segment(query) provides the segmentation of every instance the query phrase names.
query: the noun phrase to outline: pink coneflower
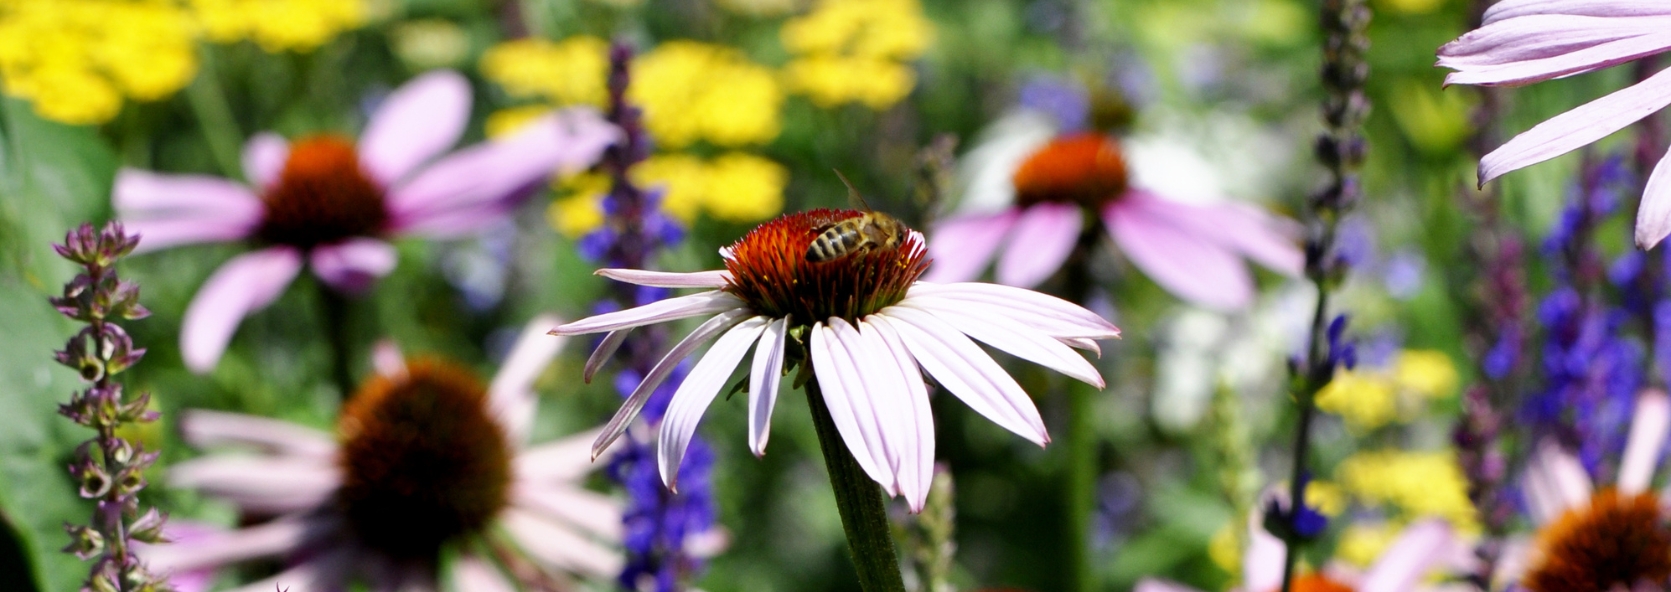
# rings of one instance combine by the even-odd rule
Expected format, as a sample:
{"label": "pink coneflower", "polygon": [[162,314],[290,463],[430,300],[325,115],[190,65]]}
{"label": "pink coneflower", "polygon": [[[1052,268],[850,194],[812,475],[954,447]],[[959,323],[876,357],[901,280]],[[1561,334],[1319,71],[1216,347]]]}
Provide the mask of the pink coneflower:
{"label": "pink coneflower", "polygon": [[324,283],[342,292],[358,292],[393,269],[397,253],[384,239],[402,235],[452,237],[476,231],[503,216],[551,173],[589,166],[618,132],[591,111],[571,110],[556,114],[505,140],[481,144],[443,155],[460,137],[470,116],[470,88],[464,77],[446,70],[420,76],[391,93],[370,119],[358,143],[333,135],[320,135],[289,142],[273,133],[258,134],[246,145],[243,158],[248,185],[204,175],[166,175],[126,168],[116,175],[113,204],[128,227],[144,237],[140,250],[149,251],[191,243],[249,241],[258,249],[231,259],[210,277],[191,303],[182,322],[181,349],[187,366],[199,373],[214,368],[242,317],[273,302],[306,264]]}
{"label": "pink coneflower", "polygon": [[970,338],[1102,388],[1105,384],[1094,367],[1070,347],[1098,351],[1095,340],[1118,337],[1119,329],[1090,311],[1057,298],[1014,287],[980,283],[937,284],[917,281],[929,264],[921,234],[905,228],[897,246],[877,246],[818,263],[808,261],[808,248],[826,227],[861,217],[858,211],[821,209],[786,215],[758,227],[721,252],[726,269],[693,273],[670,273],[617,269],[599,270],[599,275],[639,285],[711,290],[569,323],[552,332],[561,336],[610,331],[589,365],[589,372],[610,355],[626,329],[701,315],[714,315],[668,352],[645,378],[595,444],[595,451],[607,446],[630,424],[650,396],[678,363],[707,341],[715,341],[673,395],[659,432],[659,467],[664,483],[673,488],[684,450],[704,411],[751,348],[754,352],[749,385],[749,445],[754,454],[764,454],[781,378],[797,367],[796,382],[815,377],[835,427],[860,467],[890,495],[903,495],[914,512],[922,508],[930,485],[934,458],[934,428],[923,371],[978,412],[1005,428],[1041,446],[1050,441],[1036,407],[1018,383]]}
{"label": "pink coneflower", "polygon": [[1576,456],[1550,441],[1539,446],[1525,472],[1523,491],[1532,517],[1541,527],[1534,541],[1509,546],[1502,565],[1502,577],[1534,592],[1565,592],[1638,589],[1638,583],[1663,584],[1671,575],[1671,518],[1661,496],[1649,489],[1671,422],[1671,403],[1663,391],[1649,390],[1639,395],[1626,448],[1619,464],[1616,486],[1597,489]]}
{"label": "pink coneflower", "polygon": [[[233,504],[245,515],[277,516],[270,522],[147,548],[146,559],[159,573],[198,571],[266,556],[285,559],[284,571],[240,590],[339,590],[356,580],[374,583],[373,589],[437,590],[439,553],[448,547],[460,553],[450,576],[458,590],[512,590],[513,579],[559,578],[558,572],[609,579],[621,568],[619,502],[580,485],[592,465],[588,444],[596,431],[525,448],[537,400],[531,385],[562,344],[540,334],[557,319],[543,316],[530,323],[490,385],[483,385],[468,371],[444,360],[428,359],[378,364],[382,373],[367,381],[346,405],[338,424],[339,440],[311,428],[259,417],[207,411],[189,412],[180,423],[186,439],[199,446],[240,446],[248,452],[216,454],[174,465],[168,477],[174,486],[193,488]],[[514,572],[508,578],[496,565]]]}
{"label": "pink coneflower", "polygon": [[1014,205],[996,214],[959,215],[940,221],[931,231],[930,254],[936,262],[925,281],[963,281],[977,277],[997,253],[995,277],[999,283],[1034,288],[1054,274],[1073,253],[1086,227],[1086,215],[1097,217],[1122,253],[1160,286],[1190,302],[1217,310],[1245,307],[1254,295],[1254,281],[1242,258],[1246,257],[1284,274],[1299,274],[1304,259],[1296,244],[1297,226],[1250,206],[1234,203],[1190,204],[1173,201],[1129,185],[1126,161],[1117,140],[1099,133],[1077,133],[1056,137],[1036,149],[1013,171]]}
{"label": "pink coneflower", "polygon": [[[1472,551],[1458,539],[1450,525],[1442,520],[1429,518],[1415,522],[1406,527],[1366,571],[1360,572],[1344,565],[1331,565],[1322,571],[1296,576],[1292,584],[1291,592],[1436,592],[1449,589],[1443,586],[1421,585],[1429,571],[1455,562],[1456,556],[1467,557]],[[1255,521],[1249,521],[1250,544],[1243,556],[1243,571],[1237,592],[1277,592],[1281,590],[1286,550],[1282,542],[1259,527]],[[1133,592],[1198,592],[1192,588],[1163,580],[1145,579],[1136,586]]]}
{"label": "pink coneflower", "polygon": [[[1591,72],[1671,50],[1671,3],[1639,0],[1503,0],[1484,12],[1482,26],[1439,48],[1437,65],[1457,71],[1447,75],[1445,83],[1490,86],[1515,86]],[[1548,160],[1603,138],[1671,104],[1671,71],[1661,71],[1645,80],[1544,121],[1481,158],[1478,174],[1481,184],[1518,169]],[[1671,169],[1663,159],[1652,172],[1641,200],[1635,234],[1638,247],[1653,248],[1671,232]]]}

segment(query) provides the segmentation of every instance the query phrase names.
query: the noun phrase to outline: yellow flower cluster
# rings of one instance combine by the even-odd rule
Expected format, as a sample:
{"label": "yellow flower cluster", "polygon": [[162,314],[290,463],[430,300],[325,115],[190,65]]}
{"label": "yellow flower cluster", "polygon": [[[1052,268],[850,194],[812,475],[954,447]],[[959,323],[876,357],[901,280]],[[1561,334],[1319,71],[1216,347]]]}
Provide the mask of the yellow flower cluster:
{"label": "yellow flower cluster", "polygon": [[489,49],[481,59],[481,70],[484,76],[504,88],[511,96],[521,99],[542,99],[560,105],[582,105],[603,106],[607,99],[608,43],[600,38],[576,35],[559,42],[529,38],[504,42]]}
{"label": "yellow flower cluster", "polygon": [[[782,197],[788,181],[788,170],[772,160],[744,152],[729,152],[708,161],[689,154],[654,155],[632,170],[633,181],[644,188],[662,191],[662,210],[679,221],[688,224],[702,211],[716,219],[733,222],[755,222],[775,215],[783,208]],[[603,224],[601,201],[609,187],[608,179],[600,174],[583,174],[563,181],[561,189],[570,195],[553,203],[548,213],[552,225],[567,237],[579,237]]]}
{"label": "yellow flower cluster", "polygon": [[1419,451],[1386,450],[1356,453],[1342,462],[1336,469],[1337,480],[1355,499],[1372,506],[1391,506],[1404,519],[1442,517],[1464,532],[1475,532],[1478,528],[1476,509],[1467,496],[1467,483],[1453,451]]}
{"label": "yellow flower cluster", "polygon": [[250,39],[269,52],[292,51],[312,51],[341,33],[363,25],[368,15],[366,0],[189,0],[208,38],[218,43],[230,43]]}
{"label": "yellow flower cluster", "polygon": [[163,99],[188,84],[199,68],[194,46],[195,32],[191,14],[170,0],[8,0],[0,3],[0,80],[6,93],[29,100],[38,114],[48,119],[78,125],[103,123],[119,113],[124,97],[144,101]]}
{"label": "yellow flower cluster", "polygon": [[933,29],[917,0],[823,0],[813,12],[787,22],[780,31],[782,43],[796,57],[784,67],[785,84],[794,92],[808,96],[814,103],[826,108],[857,102],[877,110],[886,109],[905,97],[916,84],[915,72],[904,62],[920,57],[932,41]]}
{"label": "yellow flower cluster", "polygon": [[1455,369],[1446,354],[1435,350],[1402,351],[1390,368],[1370,370],[1343,370],[1317,394],[1317,405],[1322,410],[1340,415],[1351,429],[1361,431],[1373,430],[1396,421],[1409,421],[1418,415],[1428,400],[1454,396],[1459,379]]}

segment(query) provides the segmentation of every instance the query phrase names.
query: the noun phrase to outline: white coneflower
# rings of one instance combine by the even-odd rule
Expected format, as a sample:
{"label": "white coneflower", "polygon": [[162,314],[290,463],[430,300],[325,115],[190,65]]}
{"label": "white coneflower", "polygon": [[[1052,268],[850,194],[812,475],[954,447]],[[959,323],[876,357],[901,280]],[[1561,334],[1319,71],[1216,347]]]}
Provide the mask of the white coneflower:
{"label": "white coneflower", "polygon": [[1099,351],[1095,340],[1119,337],[1119,329],[1091,311],[1057,298],[1019,288],[983,283],[936,284],[917,281],[929,264],[921,234],[900,226],[896,244],[882,241],[820,263],[808,260],[809,245],[825,230],[839,223],[856,224],[865,212],[821,209],[786,215],[758,227],[721,253],[727,269],[690,273],[605,269],[599,275],[644,286],[711,289],[707,291],[569,323],[552,332],[561,336],[611,331],[587,367],[590,374],[620,344],[621,331],[649,324],[704,315],[714,315],[670,350],[644,379],[594,445],[594,452],[603,450],[620,435],[675,366],[707,341],[715,342],[674,394],[659,431],[659,468],[665,484],[673,488],[682,455],[704,411],[752,347],[754,352],[749,381],[749,441],[754,454],[764,454],[780,379],[798,366],[797,384],[812,375],[840,437],[860,467],[890,495],[903,495],[914,512],[922,508],[931,482],[934,453],[934,427],[923,372],[995,423],[1042,446],[1050,439],[1033,401],[975,340],[1101,388],[1105,384],[1096,369],[1071,347]]}

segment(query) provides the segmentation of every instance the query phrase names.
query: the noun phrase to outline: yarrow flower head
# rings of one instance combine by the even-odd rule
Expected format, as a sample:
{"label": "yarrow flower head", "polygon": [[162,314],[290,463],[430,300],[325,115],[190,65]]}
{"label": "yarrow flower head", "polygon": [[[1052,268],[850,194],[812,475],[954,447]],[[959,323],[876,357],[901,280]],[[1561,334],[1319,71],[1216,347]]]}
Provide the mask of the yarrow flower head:
{"label": "yarrow flower head", "polygon": [[1532,592],[1576,592],[1582,590],[1632,589],[1642,582],[1661,584],[1671,577],[1671,519],[1659,495],[1649,489],[1671,422],[1671,399],[1661,390],[1647,390],[1640,393],[1614,487],[1597,489],[1577,457],[1550,440],[1539,446],[1525,471],[1522,490],[1533,519],[1542,526],[1528,552],[1511,545],[1511,556],[1504,559],[1504,565],[1521,567],[1522,572],[1504,574]]}
{"label": "yarrow flower head", "polygon": [[[1184,299],[1209,308],[1232,309],[1248,305],[1254,293],[1254,280],[1242,260],[1245,256],[1283,274],[1296,275],[1302,270],[1303,256],[1296,244],[1297,226],[1241,203],[1190,204],[1174,201],[1131,186],[1125,155],[1118,140],[1093,131],[1060,135],[1030,146],[1031,152],[1014,167],[1005,195],[996,199],[1010,204],[996,213],[964,213],[949,217],[930,230],[934,239],[929,248],[936,265],[924,279],[931,281],[961,281],[975,278],[997,254],[995,278],[999,283],[1030,288],[1045,282],[1066,262],[1080,241],[1087,215],[1097,217],[1120,250],[1155,282]],[[965,203],[993,202],[989,196],[970,195]]]}
{"label": "yarrow flower head", "polygon": [[171,2],[138,2],[103,0],[26,0],[0,4],[0,79],[7,94],[30,100],[36,113],[47,119],[75,125],[99,124],[110,120],[120,112],[124,97],[141,101],[156,101],[171,95],[189,83],[198,70],[195,23],[191,12]]}
{"label": "yarrow flower head", "polygon": [[249,39],[255,41],[263,50],[274,53],[282,51],[311,51],[325,44],[339,34],[362,25],[368,19],[368,0],[189,0],[209,39],[223,44]]}
{"label": "yarrow flower head", "polygon": [[[1671,50],[1671,37],[1665,25],[1671,21],[1671,4],[1638,0],[1503,0],[1484,12],[1482,26],[1439,48],[1437,65],[1456,71],[1446,76],[1446,84],[1467,84],[1487,86],[1517,86],[1595,71]],[[1530,129],[1480,159],[1479,179],[1482,184],[1512,171],[1560,156],[1603,138],[1671,104],[1671,71],[1662,71],[1634,85],[1558,115]],[[1637,218],[1635,239],[1639,248],[1650,249],[1671,233],[1671,169],[1663,159],[1647,181]]]}
{"label": "yarrow flower head", "polygon": [[202,373],[214,367],[243,316],[273,303],[306,263],[320,280],[343,293],[361,291],[392,270],[397,254],[386,238],[405,234],[443,239],[475,232],[499,220],[553,172],[587,167],[616,138],[616,131],[590,110],[573,110],[554,114],[508,138],[441,155],[460,138],[470,115],[470,88],[459,73],[442,71],[421,76],[393,92],[372,116],[358,144],[334,135],[319,135],[290,142],[272,133],[259,134],[246,145],[243,160],[249,185],[203,175],[167,175],[129,168],[118,172],[112,197],[120,218],[146,239],[140,250],[154,250],[183,244],[246,240],[258,249],[233,258],[209,278],[186,311],[181,334],[182,354],[189,368]]}
{"label": "yarrow flower head", "polygon": [[174,465],[169,474],[171,482],[232,503],[247,515],[276,516],[273,521],[146,549],[146,557],[158,571],[191,572],[263,557],[287,557],[288,569],[245,589],[338,590],[359,579],[378,589],[437,589],[439,557],[443,547],[462,552],[449,577],[458,590],[505,590],[514,588],[495,565],[508,566],[518,579],[558,571],[604,580],[620,570],[621,509],[618,502],[581,486],[591,466],[586,446],[594,431],[530,447],[526,445],[537,401],[532,384],[563,344],[538,334],[557,319],[541,316],[530,323],[489,385],[482,384],[471,372],[443,359],[402,360],[397,352],[379,361],[379,374],[367,381],[345,407],[338,426],[339,443],[314,429],[269,419],[219,412],[191,411],[181,424],[185,437],[197,446],[239,446],[259,452],[216,454]]}
{"label": "yarrow flower head", "polygon": [[[841,439],[864,472],[892,495],[903,495],[914,512],[922,509],[933,474],[934,430],[922,371],[997,424],[1042,446],[1050,441],[1036,407],[1013,379],[970,338],[1097,386],[1105,384],[1094,367],[1069,347],[1099,351],[1094,340],[1118,337],[1118,329],[1092,312],[1056,298],[1013,287],[978,283],[938,284],[917,281],[930,264],[921,234],[899,225],[893,237],[876,237],[864,211],[820,209],[786,215],[758,227],[721,252],[726,269],[687,274],[620,269],[599,270],[605,277],[645,286],[710,290],[561,325],[552,333],[562,335],[610,332],[588,366],[589,373],[609,357],[626,329],[700,315],[714,315],[669,351],[645,377],[593,447],[601,451],[625,430],[663,380],[702,344],[715,341],[673,395],[659,431],[660,476],[670,488],[677,488],[677,469],[702,414],[752,346],[754,352],[749,381],[749,446],[756,455],[764,454],[781,377],[798,368],[796,386],[815,379]],[[852,233],[844,254],[814,262],[808,252],[825,232]]]}

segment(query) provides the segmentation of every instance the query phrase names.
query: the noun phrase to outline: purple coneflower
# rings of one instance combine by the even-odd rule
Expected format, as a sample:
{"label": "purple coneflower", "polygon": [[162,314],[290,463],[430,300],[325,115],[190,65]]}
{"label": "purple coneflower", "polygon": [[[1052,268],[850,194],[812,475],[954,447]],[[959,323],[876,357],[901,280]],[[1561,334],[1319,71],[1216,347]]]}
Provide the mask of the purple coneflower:
{"label": "purple coneflower", "polygon": [[490,385],[483,385],[471,372],[441,359],[382,360],[379,370],[345,405],[338,427],[340,440],[306,427],[259,417],[208,411],[189,412],[181,424],[186,439],[199,446],[241,446],[256,453],[216,454],[178,464],[170,472],[170,482],[231,502],[247,515],[277,516],[270,522],[147,548],[145,556],[156,571],[183,573],[264,557],[286,558],[286,570],[240,590],[337,590],[356,580],[372,582],[374,589],[436,590],[439,582],[438,557],[447,546],[460,552],[449,577],[458,590],[514,590],[511,581],[554,577],[554,570],[606,581],[620,571],[621,512],[618,501],[583,488],[581,482],[592,467],[588,445],[594,431],[531,447],[524,446],[538,400],[532,383],[563,344],[539,334],[558,319],[541,316],[527,327]]}
{"label": "purple coneflower", "polygon": [[[1456,535],[1453,528],[1443,520],[1430,518],[1410,523],[1366,571],[1360,572],[1343,565],[1331,565],[1321,571],[1296,577],[1292,584],[1292,592],[1437,592],[1451,588],[1421,585],[1429,571],[1468,557],[1469,549]],[[1282,590],[1285,548],[1283,542],[1250,521],[1249,528],[1250,543],[1242,558],[1241,584],[1234,592],[1278,592]],[[1163,580],[1145,579],[1138,584],[1133,592],[1198,592],[1192,588]]]}
{"label": "purple coneflower", "polygon": [[882,246],[817,263],[806,260],[809,245],[828,226],[863,215],[858,211],[821,209],[782,216],[755,229],[721,252],[727,269],[685,274],[606,268],[598,274],[638,285],[711,290],[565,324],[552,332],[561,336],[611,331],[593,357],[592,369],[609,355],[626,329],[700,315],[714,315],[662,357],[593,446],[598,452],[619,437],[673,368],[702,344],[717,339],[675,392],[662,422],[658,441],[661,478],[671,488],[676,487],[677,468],[702,414],[750,349],[755,348],[749,382],[749,446],[756,455],[764,454],[781,377],[797,366],[796,386],[814,375],[840,437],[865,473],[891,495],[903,495],[913,511],[920,511],[928,494],[934,462],[934,429],[923,371],[978,412],[1007,429],[1042,446],[1050,440],[1034,403],[1013,379],[969,337],[1101,388],[1105,385],[1096,368],[1069,347],[1100,351],[1094,340],[1119,337],[1116,326],[1080,306],[1024,289],[985,283],[937,284],[917,281],[930,264],[921,234],[910,229],[895,247]]}
{"label": "purple coneflower", "polygon": [[1548,440],[1537,449],[1524,474],[1523,492],[1532,517],[1541,527],[1533,542],[1510,542],[1501,564],[1501,577],[1533,592],[1575,592],[1581,590],[1629,590],[1641,583],[1662,584],[1671,578],[1671,529],[1666,526],[1670,517],[1660,495],[1649,489],[1671,422],[1671,402],[1662,390],[1648,390],[1639,395],[1626,447],[1618,467],[1616,486],[1597,489],[1576,456]]}
{"label": "purple coneflower", "polygon": [[1242,258],[1249,258],[1283,274],[1299,275],[1304,258],[1296,245],[1298,228],[1290,222],[1241,203],[1190,204],[1169,200],[1149,191],[1129,187],[1126,161],[1117,140],[1097,132],[1060,135],[1034,150],[1013,172],[1014,203],[1002,212],[953,216],[934,226],[930,254],[937,265],[924,278],[929,281],[963,281],[976,277],[998,253],[994,277],[999,283],[1031,288],[1045,281],[1064,264],[1081,240],[1086,215],[1096,216],[1125,256],[1159,285],[1189,302],[1215,309],[1236,309],[1251,303],[1255,283]]}
{"label": "purple coneflower", "polygon": [[440,71],[418,77],[392,93],[372,115],[358,144],[336,135],[319,135],[288,142],[272,132],[257,135],[246,144],[243,159],[248,185],[204,175],[164,175],[131,168],[118,172],[113,191],[113,203],[124,222],[145,239],[140,250],[150,251],[184,244],[249,240],[258,249],[231,259],[211,276],[191,302],[182,321],[181,348],[186,364],[197,373],[214,368],[242,317],[273,302],[306,264],[320,280],[341,292],[359,292],[394,268],[397,253],[384,239],[395,236],[453,237],[478,230],[501,218],[551,173],[589,166],[618,134],[592,111],[572,110],[557,113],[505,140],[476,145],[442,156],[461,136],[470,117],[469,83],[456,72]]}
{"label": "purple coneflower", "polygon": [[[1469,84],[1487,86],[1517,86],[1599,70],[1671,50],[1667,27],[1671,20],[1671,3],[1643,0],[1503,0],[1484,12],[1482,26],[1439,48],[1437,66],[1457,70],[1446,77],[1446,84]],[[1671,71],[1661,71],[1645,80],[1544,121],[1481,158],[1478,174],[1481,184],[1515,170],[1546,161],[1603,138],[1671,104]],[[1671,169],[1661,160],[1647,182],[1638,212],[1635,239],[1640,248],[1651,248],[1671,233]]]}

